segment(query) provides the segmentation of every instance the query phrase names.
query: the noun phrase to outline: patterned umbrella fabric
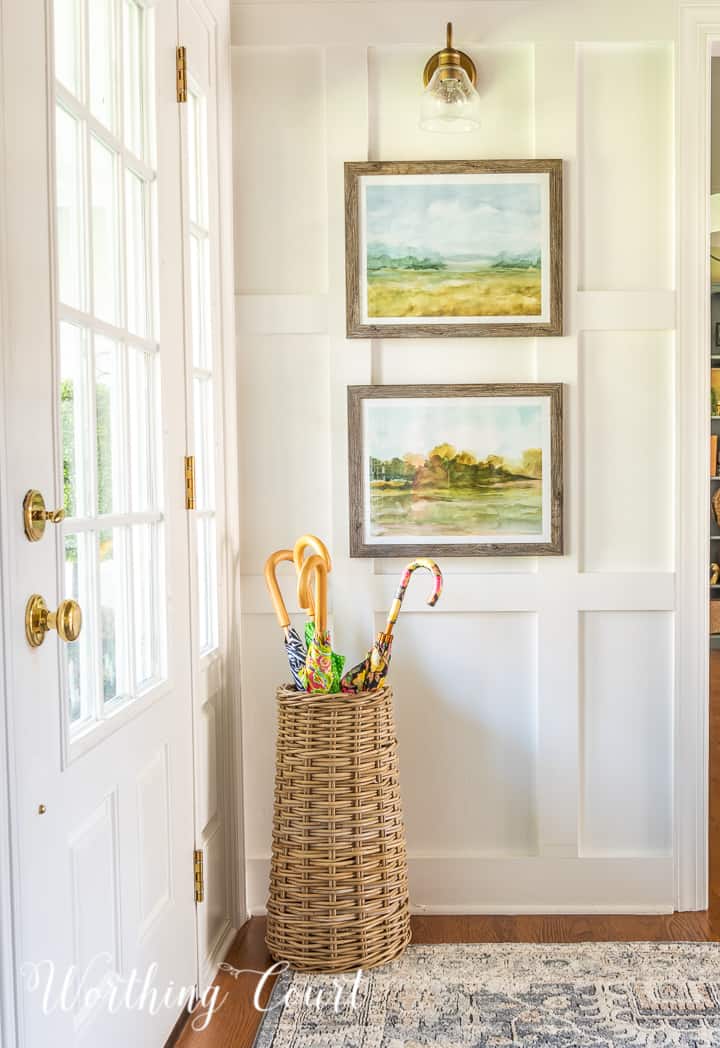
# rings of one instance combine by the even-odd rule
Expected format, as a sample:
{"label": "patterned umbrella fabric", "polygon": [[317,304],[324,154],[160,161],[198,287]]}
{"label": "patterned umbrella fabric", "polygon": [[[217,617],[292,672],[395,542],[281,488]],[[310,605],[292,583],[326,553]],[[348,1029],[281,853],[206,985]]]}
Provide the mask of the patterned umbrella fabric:
{"label": "patterned umbrella fabric", "polygon": [[[345,656],[338,653],[333,650],[331,645],[330,632],[327,630],[327,642],[331,648],[330,652],[331,668],[331,681],[327,692],[332,693],[341,691],[340,684],[345,663]],[[313,619],[308,619],[305,625],[305,646],[308,650],[315,636],[315,623]]]}
{"label": "patterned umbrella fabric", "polygon": [[[300,670],[300,678],[306,691],[311,693],[332,692],[334,683],[333,656],[329,631],[327,627],[327,566],[323,556],[316,555],[307,559],[303,564],[298,583],[298,593],[301,600],[308,608],[312,606],[315,614],[315,619],[309,623],[310,629],[305,631],[308,641],[304,670]],[[315,575],[315,595],[314,606],[306,599],[310,592],[310,578]]]}
{"label": "patterned umbrella fabric", "polygon": [[300,678],[304,683],[304,690],[310,693],[330,693],[332,689],[333,676],[332,661],[332,651],[329,630],[322,631],[316,628],[309,643],[304,667],[300,672]]}
{"label": "patterned umbrella fabric", "polygon": [[388,615],[385,630],[378,634],[373,646],[362,661],[347,672],[341,682],[341,690],[346,693],[355,693],[377,689],[383,685],[388,676],[393,636],[393,628],[397,620],[411,576],[416,569],[422,568],[431,572],[434,577],[433,590],[426,603],[431,607],[436,604],[442,592],[443,580],[441,571],[436,562],[428,558],[419,558],[409,563],[405,570]]}
{"label": "patterned umbrella fabric", "polygon": [[[298,603],[308,614],[309,618],[305,625],[305,645],[308,650],[315,636],[315,602],[313,597],[312,580],[317,578],[316,569],[319,563],[323,562],[323,558],[319,555],[313,555],[303,562],[298,581]],[[331,650],[330,655],[332,680],[328,692],[340,692],[340,682],[345,661],[344,657]],[[330,640],[328,635],[328,644]]]}

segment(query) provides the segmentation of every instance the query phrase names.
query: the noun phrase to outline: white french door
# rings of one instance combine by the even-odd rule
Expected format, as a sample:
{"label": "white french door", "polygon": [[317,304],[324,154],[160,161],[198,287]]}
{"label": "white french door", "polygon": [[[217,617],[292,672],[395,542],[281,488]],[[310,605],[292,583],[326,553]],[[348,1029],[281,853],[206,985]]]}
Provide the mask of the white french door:
{"label": "white french door", "polygon": [[190,545],[195,569],[191,574],[193,622],[194,718],[194,748],[196,773],[195,818],[197,847],[202,851],[205,871],[205,899],[197,911],[199,983],[202,990],[208,985],[231,927],[230,802],[227,777],[227,686],[224,655],[228,647],[228,601],[220,559],[221,548],[227,545],[225,502],[222,392],[226,377],[223,370],[219,172],[219,82],[224,56],[217,54],[223,4],[217,0],[179,0],[179,37],[182,42],[186,71],[186,102],[180,107],[183,169],[183,254],[185,269],[188,445],[195,463],[195,506],[190,521]]}
{"label": "white french door", "polygon": [[[134,971],[162,995],[169,986],[193,986],[200,981],[192,857],[197,839],[214,852],[204,865],[215,872],[211,914],[202,917],[202,960],[212,955],[229,923],[226,874],[227,811],[211,721],[223,715],[218,533],[223,505],[214,476],[222,455],[216,411],[218,366],[213,332],[218,280],[217,205],[208,176],[207,130],[212,128],[212,77],[190,79],[193,103],[179,119],[175,73],[179,13],[175,0],[58,0],[29,4],[4,0],[2,53],[5,132],[6,292],[5,358],[6,506],[5,550],[10,734],[13,766],[18,966],[25,965],[19,1000],[21,1043],[27,1046],[116,1045],[161,1046],[181,1008],[107,1007],[107,997],[86,992],[98,986],[125,988]],[[32,543],[25,534],[22,509],[27,490],[39,490],[49,507],[66,513]],[[67,604],[55,623],[40,611],[26,636],[26,604],[31,594],[42,596],[51,612],[71,598],[83,612],[80,637],[69,642],[78,615]],[[197,513],[188,523],[184,459],[191,450],[198,466]],[[71,990],[60,1006],[61,983],[69,971]]]}

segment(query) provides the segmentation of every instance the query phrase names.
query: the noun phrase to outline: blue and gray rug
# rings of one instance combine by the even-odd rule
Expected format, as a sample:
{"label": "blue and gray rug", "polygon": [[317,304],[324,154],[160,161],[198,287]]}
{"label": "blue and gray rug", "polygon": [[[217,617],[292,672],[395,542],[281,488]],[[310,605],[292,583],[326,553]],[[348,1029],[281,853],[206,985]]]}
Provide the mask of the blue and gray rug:
{"label": "blue and gray rug", "polygon": [[361,974],[336,977],[285,973],[278,978],[254,1048],[445,1048],[504,1048],[510,1046],[581,1048],[623,1048],[720,1047],[720,944],[688,943],[496,944],[410,946],[402,958],[387,966]]}

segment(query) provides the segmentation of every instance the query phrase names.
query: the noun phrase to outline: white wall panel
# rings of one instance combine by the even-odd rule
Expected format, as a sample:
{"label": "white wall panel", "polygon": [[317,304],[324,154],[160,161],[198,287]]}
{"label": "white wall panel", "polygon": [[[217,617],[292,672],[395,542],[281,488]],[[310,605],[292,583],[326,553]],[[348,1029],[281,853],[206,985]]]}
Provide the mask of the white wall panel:
{"label": "white wall panel", "polygon": [[379,384],[405,383],[409,381],[426,384],[435,383],[474,383],[508,381],[529,382],[535,380],[536,360],[536,348],[534,339],[466,339],[410,340],[388,339],[375,343],[373,381]]}
{"label": "white wall panel", "polygon": [[[505,0],[456,3],[446,11],[416,2],[297,2],[234,4],[238,301],[243,541],[242,552],[244,749],[249,905],[256,912],[266,900],[272,802],[276,684],[288,678],[281,633],[272,615],[260,573],[265,555],[309,529],[329,540],[335,565],[330,580],[335,647],[357,661],[380,626],[404,562],[397,559],[355,560],[348,558],[346,392],[347,384],[561,381],[565,384],[565,556],[558,558],[439,558],[446,576],[445,593],[435,609],[423,606],[423,578],[414,579],[397,626],[393,670],[414,906],[446,912],[659,911],[672,905],[672,860],[668,858],[671,758],[662,723],[672,701],[672,662],[667,650],[675,598],[673,569],[674,455],[673,4],[668,0],[509,3]],[[565,335],[554,339],[347,340],[345,336],[343,161],[525,157],[535,155],[564,159]],[[477,61],[483,121],[479,132],[461,137],[426,134],[417,125],[423,63],[441,44],[446,16],[454,19],[456,39]],[[290,572],[282,580],[289,608],[297,609]],[[660,806],[646,820],[651,788],[659,790]],[[623,763],[614,778],[604,768],[615,758]],[[283,89],[268,101],[268,82]]]}
{"label": "white wall panel", "polygon": [[[471,558],[448,558],[443,565],[443,577],[497,574],[501,575],[514,574],[531,574],[538,570],[538,557],[493,557]],[[382,558],[375,561],[375,575],[390,575],[399,579],[408,561],[396,558]]]}
{"label": "white wall panel", "polygon": [[581,175],[580,198],[582,221],[580,264],[580,286],[586,290],[668,288],[673,286],[673,115],[673,52],[670,44],[605,45],[584,43],[578,50],[580,169]]}
{"label": "white wall panel", "polygon": [[240,366],[241,408],[239,415],[240,457],[244,496],[241,500],[242,571],[261,572],[266,557],[271,551],[291,545],[296,537],[308,531],[328,535],[330,523],[330,450],[327,435],[329,420],[328,376],[328,344],[324,336],[241,336]]}
{"label": "white wall panel", "polygon": [[673,378],[672,335],[658,332],[586,332],[582,338],[582,380],[584,460],[582,475],[584,494],[584,566],[586,570],[669,570],[673,563]]}
{"label": "white wall panel", "polygon": [[[242,680],[244,736],[244,788],[250,800],[246,807],[245,820],[246,848],[248,856],[267,855],[270,850],[276,728],[276,709],[275,694],[278,685],[290,679],[287,660],[284,652],[283,635],[273,614],[244,614],[242,622],[242,649],[244,653]],[[295,614],[293,622],[302,634],[304,618]]]}
{"label": "white wall panel", "polygon": [[[455,29],[456,45],[472,52],[478,71],[477,87],[482,101],[482,123],[479,130],[463,137],[461,155],[468,158],[492,156],[518,157],[527,155],[532,147],[532,47],[526,44],[491,47],[475,45],[471,39],[462,36],[462,24]],[[443,136],[423,131],[418,127],[419,103],[423,88],[422,71],[429,54],[426,48],[414,47],[370,48],[368,59],[370,137],[369,159],[440,159],[448,157],[448,145]],[[444,44],[444,22],[439,15],[437,50]],[[509,112],[513,114],[513,120],[506,119]]]}
{"label": "white wall panel", "polygon": [[424,56],[438,49],[438,22],[451,16],[462,29],[462,40],[516,43],[529,41],[572,43],[577,40],[595,42],[664,40],[673,36],[677,16],[674,0],[604,0],[572,0],[457,0],[442,4],[402,0],[254,0],[233,0],[232,41],[237,44],[260,46],[271,43],[295,46],[326,41],[336,46],[364,44],[409,46],[422,44]]}
{"label": "white wall panel", "polygon": [[324,171],[324,123],[323,54],[319,48],[236,50],[233,63],[234,90],[241,104],[234,107],[233,148],[235,180],[234,206],[236,291],[247,292],[301,293],[324,291],[327,283],[326,224],[326,197]]}
{"label": "white wall panel", "polygon": [[[537,724],[537,619],[533,614],[417,614],[403,612],[396,627],[391,672],[396,701],[405,815],[410,853],[470,853],[531,854],[536,848],[535,811],[535,784]],[[376,618],[376,629],[383,628],[383,619]],[[422,590],[423,578],[413,581]]]}
{"label": "white wall panel", "polygon": [[[411,913],[476,914],[647,914],[670,913],[673,888],[673,863],[670,857],[621,858],[592,858],[453,856],[444,854],[435,856],[409,856],[409,873]],[[270,865],[269,857],[251,857],[248,862],[249,909],[252,914],[264,913]]]}
{"label": "white wall panel", "polygon": [[582,738],[583,769],[581,854],[586,855],[634,855],[669,854],[671,849],[671,781],[668,772],[671,763],[673,632],[672,614],[660,612],[585,612],[582,621],[582,661],[583,669]]}

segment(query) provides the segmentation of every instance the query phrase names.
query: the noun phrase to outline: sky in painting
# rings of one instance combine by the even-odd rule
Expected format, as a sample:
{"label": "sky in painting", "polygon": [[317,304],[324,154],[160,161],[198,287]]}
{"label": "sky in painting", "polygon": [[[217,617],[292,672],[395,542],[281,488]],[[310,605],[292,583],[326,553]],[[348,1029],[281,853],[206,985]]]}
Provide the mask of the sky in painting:
{"label": "sky in painting", "polygon": [[368,249],[393,254],[419,254],[449,259],[454,257],[491,258],[503,253],[514,255],[541,252],[542,191],[538,183],[520,182],[424,183],[403,183],[399,179],[391,184],[366,184],[366,233]]}
{"label": "sky in painting", "polygon": [[502,400],[482,398],[412,398],[401,400],[364,400],[365,416],[364,430],[366,454],[385,461],[408,453],[425,455],[435,446],[448,441],[459,450],[469,451],[479,459],[484,459],[490,454],[500,455],[511,460],[519,459],[526,448],[544,448],[547,439],[546,404],[507,398]]}

